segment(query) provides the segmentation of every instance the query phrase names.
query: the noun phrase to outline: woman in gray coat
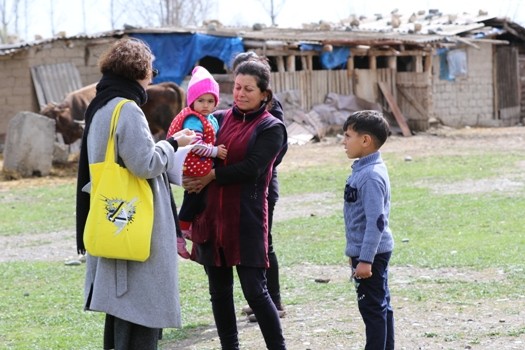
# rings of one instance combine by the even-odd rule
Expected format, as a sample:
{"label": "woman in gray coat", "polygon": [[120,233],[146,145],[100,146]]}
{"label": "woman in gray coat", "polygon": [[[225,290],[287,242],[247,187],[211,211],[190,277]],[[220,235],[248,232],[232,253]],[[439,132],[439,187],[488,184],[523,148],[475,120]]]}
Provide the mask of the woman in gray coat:
{"label": "woman in gray coat", "polygon": [[151,82],[154,72],[152,67],[153,55],[145,43],[135,39],[122,39],[114,44],[101,58],[99,64],[103,76],[97,86],[97,93],[86,112],[86,128],[83,137],[79,165],[77,189],[77,245],[80,253],[86,253],[82,238],[89,206],[89,193],[90,187],[89,164],[103,161],[107,143],[112,113],[118,102],[125,98],[134,101],[123,104],[116,130],[116,146],[119,163],[139,177],[147,179],[152,189],[154,201],[154,218],[150,257],[144,262],[98,258],[87,254],[85,289],[85,310],[105,312],[104,349],[129,349],[152,350],[157,349],[160,328],[181,327],[181,321],[178,284],[178,257],[176,247],[176,211],[172,210],[172,199],[170,185],[166,173],[175,163],[175,152],[179,146],[186,146],[195,135],[188,131],[182,131],[173,138],[155,143],[152,137],[145,117],[138,105],[145,104],[147,97],[145,89]]}

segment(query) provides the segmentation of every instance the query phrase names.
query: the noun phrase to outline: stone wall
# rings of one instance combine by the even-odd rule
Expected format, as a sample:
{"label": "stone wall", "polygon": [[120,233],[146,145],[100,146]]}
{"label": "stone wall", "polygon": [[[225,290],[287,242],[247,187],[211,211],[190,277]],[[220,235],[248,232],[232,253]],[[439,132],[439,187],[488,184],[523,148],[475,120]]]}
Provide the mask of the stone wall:
{"label": "stone wall", "polygon": [[480,48],[465,47],[467,58],[467,76],[458,78],[453,81],[441,80],[439,74],[439,59],[434,60],[433,66],[432,101],[433,109],[430,114],[436,117],[445,125],[453,127],[474,126],[480,126],[485,127],[498,126],[499,122],[494,116],[493,50],[492,44],[475,43]]}

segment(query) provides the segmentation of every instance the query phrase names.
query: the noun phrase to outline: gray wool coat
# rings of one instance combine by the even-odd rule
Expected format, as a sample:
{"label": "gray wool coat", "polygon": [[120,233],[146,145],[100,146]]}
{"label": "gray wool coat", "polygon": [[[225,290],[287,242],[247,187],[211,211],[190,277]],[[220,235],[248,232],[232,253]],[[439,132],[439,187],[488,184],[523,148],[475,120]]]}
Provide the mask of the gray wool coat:
{"label": "gray wool coat", "polygon": [[[178,258],[176,240],[176,227],[170,203],[170,189],[166,173],[175,163],[175,153],[172,146],[164,140],[155,143],[151,135],[145,116],[139,107],[134,102],[127,102],[122,108],[116,134],[116,146],[119,157],[128,169],[137,176],[148,179],[153,192],[154,202],[154,218],[150,257],[144,262],[137,262],[93,257],[87,254],[85,287],[85,310],[103,312],[131,322],[152,328],[162,328],[181,327],[181,317],[178,282]],[[111,116],[114,108],[121,98],[115,98],[96,112],[91,125],[87,141],[89,164],[103,161],[108,139]],[[89,192],[89,183],[83,191]]]}

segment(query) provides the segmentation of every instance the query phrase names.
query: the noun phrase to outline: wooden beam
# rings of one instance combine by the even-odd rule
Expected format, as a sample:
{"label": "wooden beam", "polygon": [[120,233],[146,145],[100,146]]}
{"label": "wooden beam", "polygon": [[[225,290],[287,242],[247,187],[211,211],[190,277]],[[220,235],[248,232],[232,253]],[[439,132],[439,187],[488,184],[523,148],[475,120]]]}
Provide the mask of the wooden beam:
{"label": "wooden beam", "polygon": [[389,89],[387,84],[383,82],[378,82],[380,89],[387,101],[402,132],[403,136],[407,137],[411,136],[411,132],[401,111]]}

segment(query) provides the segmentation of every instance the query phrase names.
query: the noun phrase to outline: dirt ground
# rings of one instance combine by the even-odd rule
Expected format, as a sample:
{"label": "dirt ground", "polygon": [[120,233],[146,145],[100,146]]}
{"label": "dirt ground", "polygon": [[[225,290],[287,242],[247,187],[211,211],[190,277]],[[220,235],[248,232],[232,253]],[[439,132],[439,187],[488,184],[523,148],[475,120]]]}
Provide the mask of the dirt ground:
{"label": "dirt ground", "polygon": [[[524,329],[525,323],[525,296],[518,300],[513,299],[487,300],[481,303],[467,301],[460,305],[439,303],[431,301],[417,305],[393,296],[393,304],[396,322],[396,348],[409,350],[458,349],[525,349],[525,335],[511,336],[508,330]],[[320,305],[314,300],[298,305],[287,305],[287,316],[281,320],[289,350],[301,350],[362,349],[364,329],[355,302],[348,296],[334,295]],[[467,128],[461,129],[438,128],[409,137],[392,136],[383,147],[383,152],[392,152],[413,159],[425,155],[438,153],[444,155],[477,153],[502,148],[510,152],[524,153],[525,145],[525,128],[520,127],[484,129]],[[39,260],[62,261],[74,259],[75,245],[73,231],[0,237],[0,262],[22,260],[35,261]],[[427,282],[445,278],[456,281],[500,281],[505,278],[501,271],[490,269],[478,271],[436,269],[422,269],[411,266],[391,267],[391,288],[398,288],[425,279],[427,288],[441,288],[440,284]],[[300,146],[292,145],[281,168],[298,168],[313,164],[337,162],[345,164],[344,152],[338,138],[334,137],[317,143]],[[305,196],[282,196],[276,210],[276,221],[307,215],[323,216],[340,209],[340,202],[330,194],[318,193]],[[308,266],[282,267],[281,273],[294,275],[308,283],[315,277],[329,278],[333,282],[348,278],[347,268],[339,266]],[[201,329],[191,338],[184,342],[164,345],[164,350],[203,350],[220,349],[214,326],[210,324],[208,328]],[[11,181],[0,181],[0,192],[8,191],[13,188],[51,184],[59,182],[74,182],[73,173],[64,169],[57,169],[52,177]],[[238,323],[242,349],[257,350],[264,348],[258,324],[247,322],[239,313]],[[514,175],[510,179],[503,174],[497,181],[497,190],[511,191],[525,186],[525,171],[518,175]],[[495,186],[480,182],[458,185],[464,191],[493,191]],[[46,249],[34,250],[35,246],[40,246]],[[525,170],[525,159],[521,166]]]}

